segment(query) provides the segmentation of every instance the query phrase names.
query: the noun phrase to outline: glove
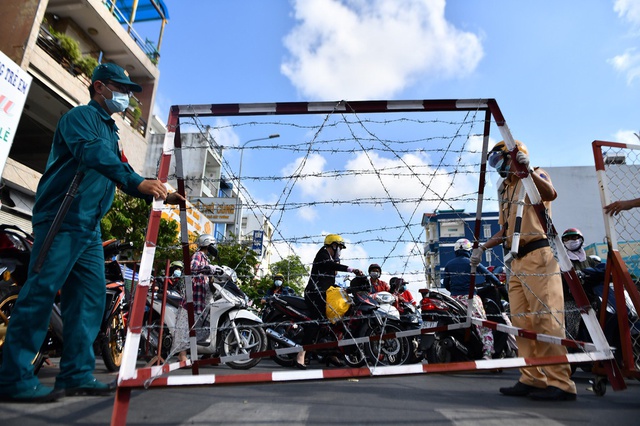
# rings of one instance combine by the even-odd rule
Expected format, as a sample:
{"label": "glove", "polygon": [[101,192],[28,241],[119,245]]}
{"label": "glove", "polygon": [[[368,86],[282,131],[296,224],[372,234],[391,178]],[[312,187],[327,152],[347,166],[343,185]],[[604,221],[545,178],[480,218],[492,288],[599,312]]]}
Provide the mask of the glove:
{"label": "glove", "polygon": [[521,151],[519,151],[516,155],[516,159],[519,163],[523,165],[528,169],[530,168],[530,163],[529,156],[525,153]]}
{"label": "glove", "polygon": [[470,262],[471,266],[476,266],[480,264],[482,259],[482,256],[484,251],[480,248],[479,247],[474,249],[470,258]]}

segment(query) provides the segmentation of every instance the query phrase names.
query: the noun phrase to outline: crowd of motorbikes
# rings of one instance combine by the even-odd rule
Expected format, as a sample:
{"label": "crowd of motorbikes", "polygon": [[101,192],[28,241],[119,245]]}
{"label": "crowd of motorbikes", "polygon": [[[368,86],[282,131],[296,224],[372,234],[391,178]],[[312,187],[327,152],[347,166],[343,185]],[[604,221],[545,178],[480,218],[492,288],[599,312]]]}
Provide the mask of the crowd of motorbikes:
{"label": "crowd of motorbikes", "polygon": [[[463,328],[447,327],[467,321],[467,308],[440,289],[422,289],[418,306],[399,299],[390,292],[372,293],[368,277],[357,276],[344,283],[343,290],[351,305],[340,321],[318,321],[312,318],[303,297],[295,295],[274,295],[266,298],[261,310],[257,312],[239,286],[234,270],[225,266],[210,276],[206,309],[195,320],[197,354],[200,359],[215,358],[234,369],[249,369],[258,364],[266,350],[278,365],[292,367],[301,348],[306,329],[312,324],[315,336],[308,352],[321,363],[336,356],[348,367],[399,365],[418,362],[443,363],[482,359],[482,342],[475,325]],[[110,371],[117,371],[122,361],[128,321],[129,298],[117,254],[131,245],[115,240],[104,242],[107,301],[101,328],[94,347]],[[176,343],[180,315],[185,311],[184,295],[163,285],[161,279],[148,296],[138,358],[148,361],[152,359],[168,360],[179,348]],[[11,312],[25,279],[33,240],[29,234],[14,226],[0,224],[0,354]],[[63,345],[61,308],[57,302],[53,304],[49,331],[40,351],[33,361],[36,371],[51,357],[58,356]],[[489,320],[501,324],[508,324],[509,306],[504,294],[491,284],[477,287]],[[494,330],[494,358],[506,358],[518,356],[514,336]],[[602,308],[602,271],[588,271],[583,277],[590,297],[597,312]],[[604,331],[612,346],[618,344],[614,319]],[[635,333],[640,335],[640,321],[631,303],[629,320]],[[610,301],[606,308],[608,318],[613,318],[615,310]],[[635,336],[634,352],[640,353],[640,336]],[[588,340],[588,335],[579,335],[580,340]]]}

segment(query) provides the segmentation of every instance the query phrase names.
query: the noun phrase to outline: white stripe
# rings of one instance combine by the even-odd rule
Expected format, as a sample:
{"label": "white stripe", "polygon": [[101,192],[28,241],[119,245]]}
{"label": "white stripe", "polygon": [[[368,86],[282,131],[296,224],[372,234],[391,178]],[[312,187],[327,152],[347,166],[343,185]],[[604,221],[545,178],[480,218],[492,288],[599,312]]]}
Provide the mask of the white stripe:
{"label": "white stripe", "polygon": [[281,425],[285,424],[292,425],[306,425],[309,419],[309,406],[305,404],[288,404],[279,402],[275,405],[272,401],[258,402],[254,400],[234,402],[220,402],[211,404],[207,409],[187,419],[181,424],[201,426],[214,424],[229,425],[239,425],[266,426]]}
{"label": "white stripe", "polygon": [[167,378],[167,383],[169,386],[180,385],[189,385],[212,384],[216,384],[216,375],[175,375]]}
{"label": "white stripe", "polygon": [[277,103],[254,103],[250,104],[238,104],[240,114],[247,114],[268,113],[275,113],[277,108]]}
{"label": "white stripe", "polygon": [[272,372],[272,381],[277,382],[282,381],[305,380],[321,379],[324,377],[323,370],[319,369],[311,369],[313,370],[299,371],[292,371]]}
{"label": "white stripe", "polygon": [[452,425],[459,426],[501,426],[511,424],[516,424],[519,426],[538,426],[542,425],[549,426],[562,426],[563,424],[543,416],[537,413],[517,411],[519,412],[497,410],[465,409],[456,407],[454,408],[442,408],[434,410],[448,419]]}
{"label": "white stripe", "polygon": [[337,102],[313,102],[308,104],[307,110],[310,112],[323,112],[342,111],[346,111],[346,105],[341,102],[339,106]]}
{"label": "white stripe", "polygon": [[474,108],[477,109],[483,109],[488,108],[488,101],[485,99],[463,99],[456,101],[456,107],[462,109]]}
{"label": "white stripe", "polygon": [[424,110],[424,105],[423,101],[416,100],[412,101],[387,101],[387,110],[391,111],[396,110],[405,110],[409,109],[416,110],[420,110],[418,111]]}

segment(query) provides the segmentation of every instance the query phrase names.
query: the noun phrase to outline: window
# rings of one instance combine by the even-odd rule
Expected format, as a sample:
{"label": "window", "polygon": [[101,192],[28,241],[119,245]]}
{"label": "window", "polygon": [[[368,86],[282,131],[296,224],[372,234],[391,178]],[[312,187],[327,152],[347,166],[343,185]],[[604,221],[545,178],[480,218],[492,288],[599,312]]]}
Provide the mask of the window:
{"label": "window", "polygon": [[465,237],[464,228],[464,221],[444,221],[440,223],[440,238],[453,237]]}
{"label": "window", "polygon": [[489,224],[484,224],[483,227],[483,236],[485,239],[489,239],[492,235],[491,229],[491,225]]}

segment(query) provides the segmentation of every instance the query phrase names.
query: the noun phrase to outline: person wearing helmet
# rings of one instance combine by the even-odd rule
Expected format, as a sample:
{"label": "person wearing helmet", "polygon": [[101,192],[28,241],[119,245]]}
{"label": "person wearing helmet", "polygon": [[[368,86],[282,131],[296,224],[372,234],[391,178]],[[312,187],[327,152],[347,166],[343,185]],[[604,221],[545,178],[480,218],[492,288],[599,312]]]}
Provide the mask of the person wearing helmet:
{"label": "person wearing helmet", "polygon": [[[318,322],[306,324],[304,331],[303,344],[312,344],[319,330],[319,322],[326,320],[326,292],[329,287],[336,286],[335,278],[338,272],[349,272],[359,276],[363,274],[361,271],[340,263],[340,259],[341,251],[347,248],[343,238],[337,234],[329,234],[324,238],[324,243],[317,253],[313,261],[309,280],[304,292],[305,301],[310,312],[310,316]],[[304,363],[305,352],[303,351],[298,353],[296,368],[305,368]],[[327,357],[328,362],[336,366],[340,366],[343,364],[335,357]]]}
{"label": "person wearing helmet", "polygon": [[[564,338],[564,299],[559,265],[555,259],[543,226],[538,216],[536,208],[526,196],[522,203],[522,178],[530,176],[540,196],[545,213],[551,215],[551,203],[557,196],[549,175],[544,169],[531,167],[527,147],[517,140],[514,152],[509,151],[504,141],[496,143],[487,158],[488,164],[497,170],[503,179],[499,189],[499,222],[502,228],[484,244],[473,250],[470,263],[478,265],[486,249],[503,244],[506,252],[517,252],[510,269],[509,296],[513,325],[519,328]],[[576,400],[576,385],[571,379],[571,369],[568,363],[542,367],[529,367],[520,369],[521,376],[515,386],[499,388],[501,393],[508,396],[527,396],[537,400]],[[518,353],[521,358],[565,356],[568,352],[565,346],[525,338],[517,337]],[[511,247],[514,230],[520,232],[518,247]],[[517,217],[518,205],[523,205],[521,217]]]}
{"label": "person wearing helmet", "polygon": [[[215,259],[218,254],[215,238],[209,234],[201,234],[196,241],[198,248],[196,252],[192,255],[190,263],[194,315],[196,319],[201,315],[205,308],[207,295],[210,291],[208,286],[210,276],[223,273],[222,268],[211,263],[210,258]],[[188,324],[187,320],[186,309],[183,308],[180,313],[176,325],[176,330],[173,348],[172,352],[178,348],[183,349],[188,343]],[[181,350],[178,355],[179,361],[187,361],[186,351]]]}
{"label": "person wearing helmet", "polygon": [[183,292],[182,286],[183,282],[182,274],[183,276],[184,263],[181,261],[174,261],[170,263],[169,272],[169,284],[172,289],[182,294]]}
{"label": "person wearing helmet", "polygon": [[384,281],[379,279],[381,275],[381,267],[377,264],[374,263],[369,266],[368,271],[370,279],[370,283],[372,288],[372,293],[376,293],[382,291],[390,292],[389,284]]}
{"label": "person wearing helmet", "polygon": [[[452,297],[462,303],[465,307],[468,306],[468,298],[470,287],[471,266],[470,259],[472,251],[472,243],[467,239],[462,238],[456,241],[454,245],[455,258],[446,263],[443,274],[443,286],[450,292]],[[481,338],[483,345],[483,359],[491,359],[494,351],[494,340],[492,330],[486,327],[476,327]],[[479,285],[487,281],[497,287],[503,285],[498,278],[487,269],[482,263],[476,265],[475,286]],[[487,319],[483,304],[480,296],[476,294],[474,289],[474,293],[472,301],[473,309],[473,316],[485,320]]]}
{"label": "person wearing helmet", "polygon": [[267,290],[265,296],[261,300],[261,304],[266,303],[267,298],[271,297],[275,295],[295,295],[294,290],[289,287],[284,285],[284,276],[281,274],[275,274],[273,277],[273,283],[271,287]]}
{"label": "person wearing helmet", "polygon": [[[594,267],[601,262],[587,256],[584,247],[584,237],[580,230],[576,228],[569,228],[563,232],[561,238],[568,256],[572,263],[573,267],[576,271],[581,271],[585,269]],[[565,320],[568,338],[577,339],[578,332],[580,324],[581,315],[576,303],[563,276],[562,278],[565,304]]]}
{"label": "person wearing helmet", "polygon": [[405,302],[417,306],[417,303],[413,297],[412,293],[407,289],[408,282],[400,277],[393,277],[390,281],[390,291],[396,298],[394,306],[399,310],[401,314],[404,310],[400,304],[400,302]]}

